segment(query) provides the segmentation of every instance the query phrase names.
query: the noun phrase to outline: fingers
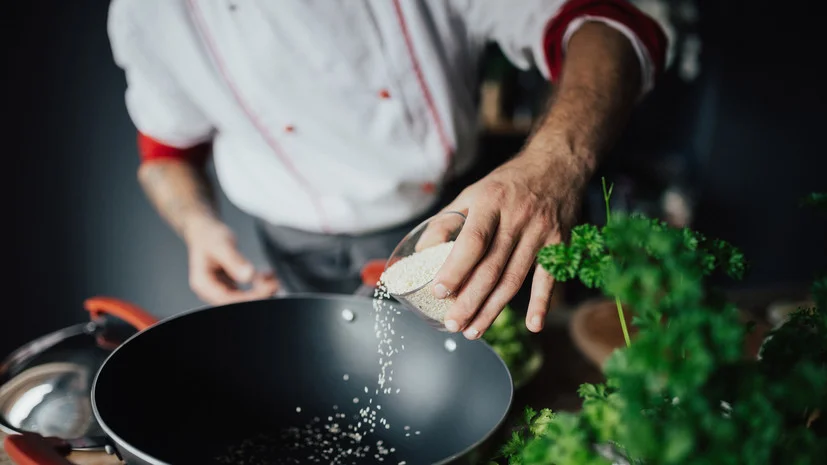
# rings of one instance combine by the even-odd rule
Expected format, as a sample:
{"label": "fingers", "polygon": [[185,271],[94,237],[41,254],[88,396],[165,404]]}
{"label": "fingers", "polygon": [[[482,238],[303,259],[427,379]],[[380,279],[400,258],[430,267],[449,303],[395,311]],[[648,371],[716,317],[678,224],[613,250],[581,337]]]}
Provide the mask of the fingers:
{"label": "fingers", "polygon": [[548,312],[554,285],[554,279],[542,266],[537,265],[535,269],[532,285],[530,302],[526,317],[526,327],[531,331],[536,333],[542,331]]}
{"label": "fingers", "polygon": [[255,268],[237,249],[233,240],[226,240],[213,245],[212,249],[208,252],[213,258],[224,272],[233,280],[239,283],[250,283],[255,275]]}
{"label": "fingers", "polygon": [[193,270],[191,274],[191,286],[196,295],[204,301],[212,305],[222,305],[253,300],[265,299],[273,296],[279,288],[279,284],[273,273],[259,273],[253,278],[251,287],[247,290],[239,290],[233,280],[219,270],[204,272]]}
{"label": "fingers", "polygon": [[[461,195],[451,203],[443,208],[440,212],[429,219],[428,224],[425,229],[421,234],[413,250],[417,252],[425,249],[448,241],[462,227],[464,219],[463,216],[469,215],[465,197]],[[461,213],[461,216],[454,213]]]}
{"label": "fingers", "polygon": [[[513,273],[507,276],[502,274],[515,248],[517,237],[507,231],[500,230],[484,257],[474,268],[458,295],[456,300],[447,313],[445,321],[446,330],[453,331],[465,329],[477,313],[492,291],[502,279],[517,281],[517,277]],[[481,332],[477,327],[466,328],[466,335],[474,338]]]}
{"label": "fingers", "polygon": [[[499,219],[499,211],[487,209],[478,209],[471,211],[447,259],[435,277],[432,291],[437,298],[444,298],[457,291],[483,257],[496,232]],[[494,269],[488,270],[489,274],[499,273],[499,271]],[[506,246],[508,244],[502,243],[498,247]],[[502,256],[503,252],[499,251],[498,257]],[[505,260],[500,258],[504,266]]]}
{"label": "fingers", "polygon": [[535,255],[540,246],[540,240],[525,235],[517,245],[502,274],[497,285],[485,301],[480,310],[473,319],[464,332],[465,337],[469,339],[476,339],[482,336],[497,318],[503,309],[520,290],[528,274],[535,262]]}
{"label": "fingers", "polygon": [[221,305],[238,302],[262,299],[270,297],[279,289],[278,281],[273,273],[252,273],[250,289],[246,290],[239,289],[237,281],[230,276],[219,262],[211,256],[197,252],[191,255],[190,264],[190,286],[200,299],[212,305]]}
{"label": "fingers", "polygon": [[[224,224],[212,223],[209,228],[198,229],[199,234],[189,236],[187,242],[189,257],[189,272],[190,286],[200,299],[212,305],[218,305],[265,298],[272,296],[278,289],[278,282],[272,273],[257,273],[252,263],[240,253],[236,246],[234,235]],[[239,284],[250,284],[249,289],[245,290],[239,289]]]}
{"label": "fingers", "polygon": [[432,218],[420,236],[414,248],[416,252],[420,251],[445,242],[456,232],[460,225],[450,215],[446,217],[438,215]]}
{"label": "fingers", "polygon": [[251,289],[245,292],[246,297],[251,300],[262,299],[273,296],[280,289],[280,284],[274,273],[270,272],[263,272],[261,273],[257,273],[252,282]]}
{"label": "fingers", "polygon": [[[546,317],[550,309],[551,298],[555,282],[554,278],[540,265],[536,265],[532,282],[531,295],[529,303],[529,307],[526,316],[526,327],[531,331],[536,333],[542,330],[545,322]],[[567,234],[567,230],[562,233],[555,229],[553,232],[545,236],[543,241],[538,249],[548,245],[554,245],[560,243]]]}
{"label": "fingers", "polygon": [[240,300],[242,292],[238,290],[231,278],[228,277],[205,256],[195,256],[191,259],[190,270],[190,287],[200,299],[212,305],[220,305]]}

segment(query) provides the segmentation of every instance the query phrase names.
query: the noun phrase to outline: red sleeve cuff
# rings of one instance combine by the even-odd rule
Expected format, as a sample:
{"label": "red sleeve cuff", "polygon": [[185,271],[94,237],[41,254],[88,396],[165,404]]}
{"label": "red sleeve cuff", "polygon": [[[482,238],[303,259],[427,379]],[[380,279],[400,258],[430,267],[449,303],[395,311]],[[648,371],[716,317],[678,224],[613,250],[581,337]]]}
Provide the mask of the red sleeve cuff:
{"label": "red sleeve cuff", "polygon": [[187,162],[200,165],[205,163],[209,155],[211,143],[204,143],[188,148],[177,148],[162,143],[144,134],[139,132],[137,138],[139,153],[142,163],[167,160],[187,161]]}
{"label": "red sleeve cuff", "polygon": [[641,11],[627,0],[569,0],[547,25],[544,37],[544,48],[546,52],[546,58],[551,80],[556,81],[561,74],[564,60],[565,45],[563,39],[570,23],[579,17],[586,16],[599,17],[614,21],[627,27],[638,37],[647,51],[655,70],[655,77],[659,76],[665,68],[668,40],[660,25],[653,19]]}

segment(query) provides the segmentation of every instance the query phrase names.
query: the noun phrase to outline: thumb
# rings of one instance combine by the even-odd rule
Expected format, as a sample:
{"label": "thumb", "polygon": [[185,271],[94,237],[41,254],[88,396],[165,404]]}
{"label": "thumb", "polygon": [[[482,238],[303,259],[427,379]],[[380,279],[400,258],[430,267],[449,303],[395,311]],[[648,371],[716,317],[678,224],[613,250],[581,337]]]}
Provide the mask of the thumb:
{"label": "thumb", "polygon": [[230,278],[239,283],[249,283],[255,275],[255,269],[251,262],[244,257],[238,250],[232,240],[228,240],[221,243],[213,250],[213,257],[218,263]]}
{"label": "thumb", "polygon": [[415,245],[414,250],[418,252],[447,241],[458,234],[467,215],[468,211],[461,198],[458,198],[435,215],[428,219],[428,224],[422,232]]}

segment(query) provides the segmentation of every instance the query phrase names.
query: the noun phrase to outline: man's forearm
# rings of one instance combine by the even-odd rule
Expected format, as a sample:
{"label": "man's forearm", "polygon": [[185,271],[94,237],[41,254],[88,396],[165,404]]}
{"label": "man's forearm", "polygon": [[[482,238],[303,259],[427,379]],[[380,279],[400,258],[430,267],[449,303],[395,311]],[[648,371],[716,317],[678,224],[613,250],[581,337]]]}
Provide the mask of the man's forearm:
{"label": "man's forearm", "polygon": [[561,77],[556,87],[548,112],[535,129],[524,152],[560,158],[555,160],[556,168],[569,167],[571,175],[578,177],[578,181],[586,182],[595,169],[600,157],[612,144],[624,126],[640,92],[642,80],[640,62],[629,39],[618,31],[602,23],[590,22],[585,24],[570,38]]}
{"label": "man's forearm", "polygon": [[211,186],[204,171],[185,161],[167,160],[143,164],[140,168],[138,175],[140,183],[149,198],[162,217],[168,222],[178,235],[185,239],[194,226],[219,221],[213,198]]}

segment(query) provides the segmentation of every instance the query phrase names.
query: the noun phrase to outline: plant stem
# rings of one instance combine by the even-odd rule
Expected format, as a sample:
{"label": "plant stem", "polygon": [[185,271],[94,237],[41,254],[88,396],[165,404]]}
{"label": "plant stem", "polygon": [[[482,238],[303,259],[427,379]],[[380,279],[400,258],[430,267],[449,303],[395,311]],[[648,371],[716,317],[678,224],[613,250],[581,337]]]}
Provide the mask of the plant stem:
{"label": "plant stem", "polygon": [[626,324],[624,312],[619,298],[615,296],[615,302],[618,310],[618,314],[626,346],[629,347],[631,343]]}
{"label": "plant stem", "polygon": [[606,221],[607,226],[610,220],[610,203],[609,203],[613,188],[613,182],[609,187],[607,191],[605,176],[601,178],[602,183],[603,193],[606,212]]}
{"label": "plant stem", "polygon": [[[626,346],[629,347],[631,343],[626,324],[624,312],[619,297],[615,296],[615,301],[622,330]],[[613,188],[613,182],[607,189],[605,177],[601,178],[605,206],[606,210],[606,224],[608,225],[610,221],[610,199]]]}

